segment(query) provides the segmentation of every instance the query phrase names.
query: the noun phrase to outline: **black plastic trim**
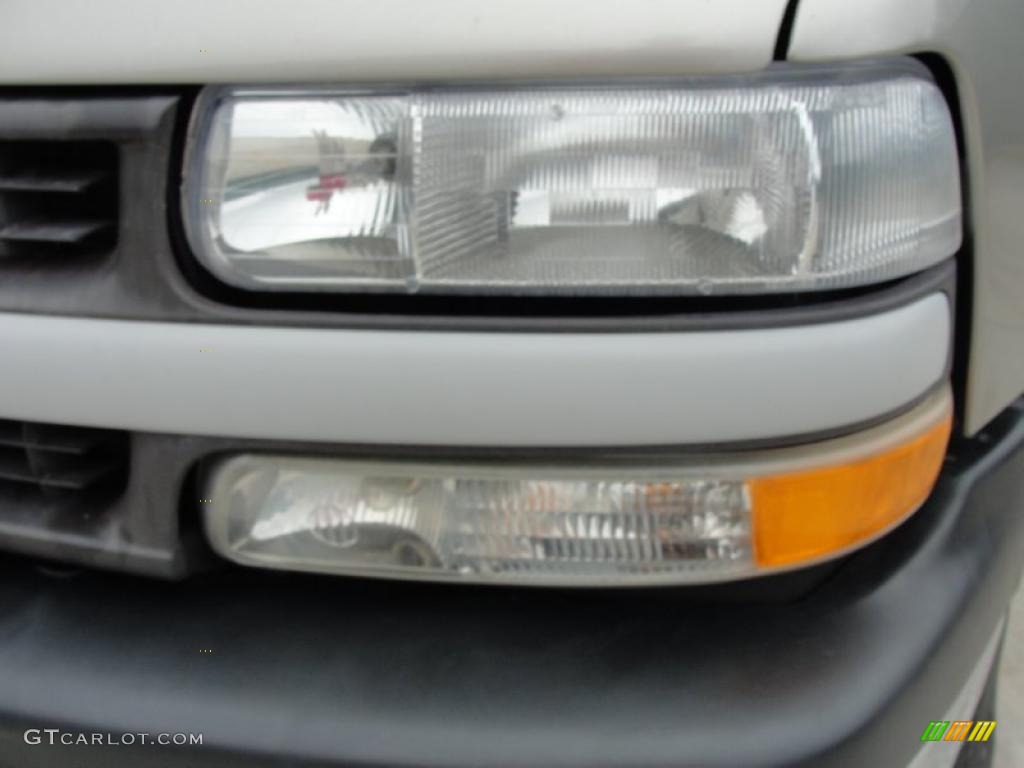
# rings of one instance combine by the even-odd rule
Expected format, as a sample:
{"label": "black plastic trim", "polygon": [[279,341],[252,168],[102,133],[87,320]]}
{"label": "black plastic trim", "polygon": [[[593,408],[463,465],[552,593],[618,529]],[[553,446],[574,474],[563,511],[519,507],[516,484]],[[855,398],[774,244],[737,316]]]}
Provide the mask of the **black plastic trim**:
{"label": "black plastic trim", "polygon": [[[0,755],[18,766],[106,766],[116,759],[140,766],[308,765],[793,766],[904,765],[918,752],[923,727],[952,703],[1007,609],[1024,561],[1024,402],[992,422],[979,440],[957,441],[931,498],[905,525],[857,554],[801,598],[772,602],[686,601],[683,590],[642,593],[494,590],[321,578],[239,570],[173,585],[94,574],[58,579],[44,577],[20,562],[7,562],[0,584]],[[60,728],[77,732],[196,732],[205,735],[202,748],[33,746],[23,740],[25,728]]]}

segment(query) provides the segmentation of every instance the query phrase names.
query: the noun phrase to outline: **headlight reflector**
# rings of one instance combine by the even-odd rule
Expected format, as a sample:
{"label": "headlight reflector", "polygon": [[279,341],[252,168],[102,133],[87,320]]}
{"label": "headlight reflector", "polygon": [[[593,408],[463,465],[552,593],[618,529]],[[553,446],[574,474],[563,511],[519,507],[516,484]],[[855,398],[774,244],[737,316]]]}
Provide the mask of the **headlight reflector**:
{"label": "headlight reflector", "polygon": [[216,88],[208,91],[196,116],[182,199],[191,245],[207,266],[227,282],[249,289],[533,294],[614,293],[736,294],[837,288],[891,279],[929,266],[953,254],[960,243],[960,198],[954,129],[943,96],[923,69],[901,61],[827,69],[777,68],[758,76],[690,80],[639,87],[555,87],[385,90]]}

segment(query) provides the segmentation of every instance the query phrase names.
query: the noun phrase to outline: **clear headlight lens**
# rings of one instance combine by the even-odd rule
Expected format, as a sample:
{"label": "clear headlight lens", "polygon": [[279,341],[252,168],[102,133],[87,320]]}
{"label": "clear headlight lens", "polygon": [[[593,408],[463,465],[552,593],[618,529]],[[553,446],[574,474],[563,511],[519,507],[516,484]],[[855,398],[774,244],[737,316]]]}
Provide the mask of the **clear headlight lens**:
{"label": "clear headlight lens", "polygon": [[183,201],[191,245],[207,266],[227,282],[250,289],[416,292],[569,293],[739,293],[827,289],[883,281],[921,269],[953,254],[960,243],[960,197],[955,139],[946,102],[924,70],[901,60],[887,64],[810,70],[781,66],[762,75],[626,87],[387,90],[218,88],[206,91],[193,128]]}
{"label": "clear headlight lens", "polygon": [[366,462],[248,454],[223,461],[212,473],[206,494],[205,523],[212,545],[226,557],[247,565],[377,576],[533,584],[616,585],[727,580],[833,557],[876,537],[909,516],[927,498],[941,465],[950,428],[950,394],[944,388],[908,415],[873,431],[812,446],[662,466],[546,467],[539,465],[453,465],[401,462]]}

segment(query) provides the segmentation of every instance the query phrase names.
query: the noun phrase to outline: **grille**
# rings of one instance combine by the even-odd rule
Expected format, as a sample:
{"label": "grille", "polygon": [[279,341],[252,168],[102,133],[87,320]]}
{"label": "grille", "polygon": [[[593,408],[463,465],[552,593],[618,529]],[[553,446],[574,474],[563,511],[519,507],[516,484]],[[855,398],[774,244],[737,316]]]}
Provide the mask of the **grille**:
{"label": "grille", "polygon": [[20,421],[0,420],[0,491],[65,498],[76,496],[94,498],[98,495],[115,494],[125,486],[128,470],[128,437],[126,433],[115,431],[51,425]]}
{"label": "grille", "polygon": [[0,257],[29,256],[33,258],[107,252],[115,246],[117,234],[118,190],[118,151],[114,143],[93,141],[24,141],[0,140]]}

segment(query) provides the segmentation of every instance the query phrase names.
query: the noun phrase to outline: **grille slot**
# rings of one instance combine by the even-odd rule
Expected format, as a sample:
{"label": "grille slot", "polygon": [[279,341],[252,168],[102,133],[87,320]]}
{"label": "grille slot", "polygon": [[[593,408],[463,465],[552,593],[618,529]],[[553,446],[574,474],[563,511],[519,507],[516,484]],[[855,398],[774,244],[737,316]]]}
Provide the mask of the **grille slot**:
{"label": "grille slot", "polygon": [[0,140],[0,257],[58,256],[107,252],[116,245],[118,206],[118,151],[114,143],[95,141],[26,141]]}
{"label": "grille slot", "polygon": [[88,496],[91,500],[97,495],[115,494],[125,486],[128,470],[128,435],[117,431],[50,425],[0,419],[0,489],[36,493],[49,497]]}

